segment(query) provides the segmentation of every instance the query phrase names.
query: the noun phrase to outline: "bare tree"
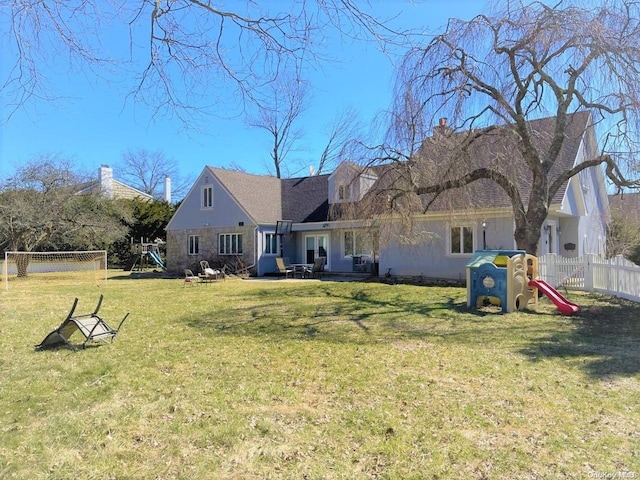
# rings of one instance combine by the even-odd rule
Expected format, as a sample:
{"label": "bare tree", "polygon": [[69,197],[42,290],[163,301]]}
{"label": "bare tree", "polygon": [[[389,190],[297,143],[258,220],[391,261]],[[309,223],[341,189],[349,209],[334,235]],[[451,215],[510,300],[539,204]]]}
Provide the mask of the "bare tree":
{"label": "bare tree", "polygon": [[[43,73],[52,56],[66,60],[71,70],[91,75],[113,78],[125,84],[131,100],[149,104],[157,114],[175,115],[190,128],[204,128],[198,117],[206,113],[219,113],[221,103],[252,101],[263,86],[276,80],[284,72],[300,74],[306,66],[316,66],[328,57],[322,46],[330,28],[355,38],[368,38],[385,45],[403,38],[402,34],[392,31],[383,19],[378,19],[352,0],[291,0],[287,2],[211,2],[207,0],[146,0],[139,2],[120,0],[87,0],[71,3],[66,0],[22,1],[12,0],[0,10],[0,15],[9,27],[9,50],[2,53],[14,62],[0,82],[9,116],[27,102],[39,100],[53,101],[56,97]],[[129,30],[129,47],[123,49],[111,44],[108,50],[101,43],[108,35],[126,34]]]}
{"label": "bare tree", "polygon": [[607,246],[607,252],[608,256],[622,255],[628,259],[637,263],[640,259],[640,194],[622,194],[611,196],[610,199],[611,219],[608,225]]}
{"label": "bare tree", "polygon": [[158,199],[163,199],[165,177],[171,177],[171,190],[173,198],[182,198],[194,181],[190,178],[183,178],[180,174],[176,163],[160,150],[153,151],[140,148],[127,150],[123,153],[119,167],[119,177],[128,184]]}
{"label": "bare tree", "polygon": [[265,130],[270,134],[272,142],[270,152],[271,162],[277,178],[282,178],[282,171],[286,157],[295,149],[296,143],[303,137],[303,131],[296,127],[296,123],[308,106],[308,92],[306,83],[296,78],[285,78],[280,79],[274,83],[270,84],[267,97],[258,101],[256,114],[248,116],[247,121],[248,125]]}
{"label": "bare tree", "polygon": [[341,158],[341,155],[348,143],[356,138],[361,127],[357,112],[352,108],[347,108],[341,113],[337,115],[334,121],[327,130],[327,140],[321,153],[315,174],[319,174],[323,173],[328,169],[334,168]]}
{"label": "bare tree", "polygon": [[[577,6],[561,1],[552,7],[537,1],[509,0],[495,3],[504,7],[491,15],[480,15],[469,21],[450,20],[445,32],[412,49],[405,58],[397,80],[396,101],[386,142],[375,153],[376,160],[387,165],[386,199],[392,207],[423,211],[448,192],[459,198],[459,190],[488,182],[498,186],[511,204],[516,224],[514,236],[518,247],[536,254],[541,228],[556,193],[573,176],[588,168],[604,168],[609,181],[621,188],[637,188],[640,183],[630,176],[638,148],[635,133],[640,125],[640,89],[637,79],[640,72],[640,4],[633,0],[603,1],[593,8]],[[564,145],[576,136],[574,113],[589,110],[600,138],[601,149],[584,162],[568,168],[559,168]],[[552,117],[550,133],[542,139],[532,122],[543,117]],[[477,148],[486,149],[492,144],[490,163],[478,163]],[[448,124],[441,123],[442,132],[430,134],[440,118],[448,118]],[[530,185],[528,198],[521,189],[522,179]]]}
{"label": "bare tree", "polygon": [[0,246],[10,250],[34,251],[38,249],[59,249],[71,246],[75,248],[101,248],[118,238],[126,235],[126,229],[120,220],[128,218],[128,212],[113,201],[103,198],[97,193],[78,194],[83,185],[83,179],[75,173],[71,162],[56,155],[42,155],[33,159],[18,169],[14,176],[7,180],[5,184],[0,186]]}

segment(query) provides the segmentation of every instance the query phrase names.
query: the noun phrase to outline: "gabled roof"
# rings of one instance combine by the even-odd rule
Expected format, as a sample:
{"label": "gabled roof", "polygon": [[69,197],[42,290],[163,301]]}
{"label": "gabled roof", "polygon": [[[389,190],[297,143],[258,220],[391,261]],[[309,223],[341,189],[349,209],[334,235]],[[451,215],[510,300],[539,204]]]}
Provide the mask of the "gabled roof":
{"label": "gabled roof", "polygon": [[340,163],[336,168],[329,176],[330,179],[342,171],[346,170],[355,175],[357,175],[360,177],[368,177],[373,179],[377,178],[376,169],[380,167],[376,166],[368,166],[364,167],[353,162],[345,160]]}
{"label": "gabled roof", "polygon": [[[332,174],[297,178],[281,179],[271,176],[250,174],[243,172],[211,167],[207,167],[235,200],[257,224],[272,224],[279,220],[291,220],[295,223],[320,222],[329,220],[329,179]],[[530,172],[524,163],[517,144],[518,138],[509,126],[488,129],[485,135],[478,136],[466,153],[469,170],[479,166],[490,166],[499,159],[509,162],[509,176],[519,185],[521,197],[526,205],[531,189]],[[430,207],[429,211],[444,211],[511,207],[511,202],[506,193],[495,182],[481,178],[465,187],[444,192]],[[565,132],[566,137],[559,157],[551,171],[550,183],[560,174],[573,166],[582,141],[589,125],[590,113],[585,111],[570,115]],[[437,160],[451,154],[447,146],[436,139],[426,139],[416,165],[425,169],[417,175],[423,175],[423,184],[432,184],[434,178],[444,178],[446,174],[446,162]],[[538,152],[545,152],[549,147],[555,126],[555,117],[529,121]],[[379,178],[370,191],[380,188],[394,176],[392,164],[363,168],[349,162],[346,166],[361,170],[361,174]],[[565,194],[566,184],[554,196],[553,203],[561,204]],[[341,218],[342,214],[335,204],[330,217]],[[430,198],[422,199],[424,205]]]}
{"label": "gabled roof", "polygon": [[[114,179],[112,181],[112,190],[113,198],[118,199],[128,199],[139,198],[149,200],[153,200],[153,196],[135,188]],[[102,190],[101,185],[99,180],[92,180],[79,185],[77,193],[79,195],[99,192]]]}
{"label": "gabled roof", "polygon": [[251,174],[244,172],[211,167],[206,168],[217,178],[235,200],[257,224],[264,223],[274,223],[281,219],[282,205],[280,187],[280,179],[271,176]]}
{"label": "gabled roof", "polygon": [[[519,136],[515,134],[511,125],[502,127],[487,129],[485,134],[478,136],[465,153],[465,168],[467,173],[478,167],[490,167],[497,162],[504,162],[509,169],[499,169],[504,173],[517,185],[524,204],[528,202],[532,184],[531,173],[525,163],[518,147]],[[429,211],[464,210],[482,208],[500,208],[512,206],[510,199],[504,190],[492,180],[480,179],[464,187],[446,191],[429,207]],[[590,115],[589,111],[582,111],[569,115],[565,132],[565,137],[559,157],[550,170],[549,185],[563,172],[573,167],[582,141],[589,125]],[[425,141],[418,161],[424,165],[423,180],[425,185],[437,183],[433,179],[445,179],[449,173],[446,159],[456,142],[442,142],[437,136]],[[537,152],[547,152],[550,146],[556,121],[554,117],[533,120],[528,122]],[[564,198],[567,182],[555,193],[552,203],[560,204]],[[421,199],[425,205],[431,197]]]}
{"label": "gabled roof", "polygon": [[257,224],[271,224],[283,219],[290,220],[296,223],[322,221],[327,220],[328,204],[328,175],[321,175],[308,177],[284,179],[263,175],[256,175],[237,171],[208,167],[209,171],[214,174],[235,200]]}

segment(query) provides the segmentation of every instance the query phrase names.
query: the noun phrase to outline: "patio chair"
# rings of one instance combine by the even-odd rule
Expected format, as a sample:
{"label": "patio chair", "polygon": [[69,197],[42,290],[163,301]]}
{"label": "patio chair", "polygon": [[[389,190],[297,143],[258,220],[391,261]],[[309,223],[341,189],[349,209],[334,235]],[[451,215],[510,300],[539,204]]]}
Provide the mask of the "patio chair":
{"label": "patio chair", "polygon": [[218,280],[221,275],[224,279],[224,274],[219,270],[215,270],[210,267],[208,261],[204,260],[200,262],[201,271],[198,275],[200,279],[203,283],[210,283]]}
{"label": "patio chair", "polygon": [[324,270],[325,263],[326,259],[325,257],[318,257],[314,259],[314,264],[309,268],[305,270],[305,276],[309,275],[313,278],[320,278]]}
{"label": "patio chair", "polygon": [[276,265],[278,269],[278,273],[285,276],[285,280],[287,278],[289,274],[294,274],[294,268],[285,265],[284,259],[281,257],[276,257]]}
{"label": "patio chair", "polygon": [[74,344],[70,341],[71,336],[78,332],[86,339],[80,344],[84,349],[88,343],[111,343],[114,339],[126,319],[130,315],[128,311],[116,329],[111,328],[102,318],[97,315],[103,300],[103,295],[100,296],[98,303],[93,313],[73,316],[78,303],[78,298],[75,299],[72,307],[68,315],[58,328],[48,334],[40,344],[35,346],[36,351],[55,348],[62,346],[66,346],[74,350],[80,345]]}
{"label": "patio chair", "polygon": [[190,269],[185,269],[184,272],[185,275],[184,280],[183,286],[190,285],[197,284],[201,281],[200,280],[199,276],[195,275]]}

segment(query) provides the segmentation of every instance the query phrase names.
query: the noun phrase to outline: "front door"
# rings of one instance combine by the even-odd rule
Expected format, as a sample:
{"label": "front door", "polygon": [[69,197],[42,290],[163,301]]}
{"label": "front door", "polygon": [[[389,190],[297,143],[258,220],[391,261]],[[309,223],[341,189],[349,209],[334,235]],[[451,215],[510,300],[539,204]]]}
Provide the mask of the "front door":
{"label": "front door", "polygon": [[317,235],[307,235],[305,238],[305,263],[311,264],[314,263],[315,258],[321,257],[325,257],[325,265],[328,270],[328,234],[319,234]]}

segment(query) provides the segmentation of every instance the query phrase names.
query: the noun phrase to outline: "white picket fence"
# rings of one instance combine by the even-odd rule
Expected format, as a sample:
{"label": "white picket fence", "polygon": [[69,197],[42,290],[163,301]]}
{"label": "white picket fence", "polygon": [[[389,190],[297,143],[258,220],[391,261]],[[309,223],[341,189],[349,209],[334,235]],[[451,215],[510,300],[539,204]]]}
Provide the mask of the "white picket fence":
{"label": "white picket fence", "polygon": [[567,288],[608,294],[638,302],[640,302],[640,267],[620,256],[607,259],[602,258],[596,255],[589,255],[573,258],[560,257],[555,254],[549,254],[538,258],[539,277],[557,287],[562,286]]}

